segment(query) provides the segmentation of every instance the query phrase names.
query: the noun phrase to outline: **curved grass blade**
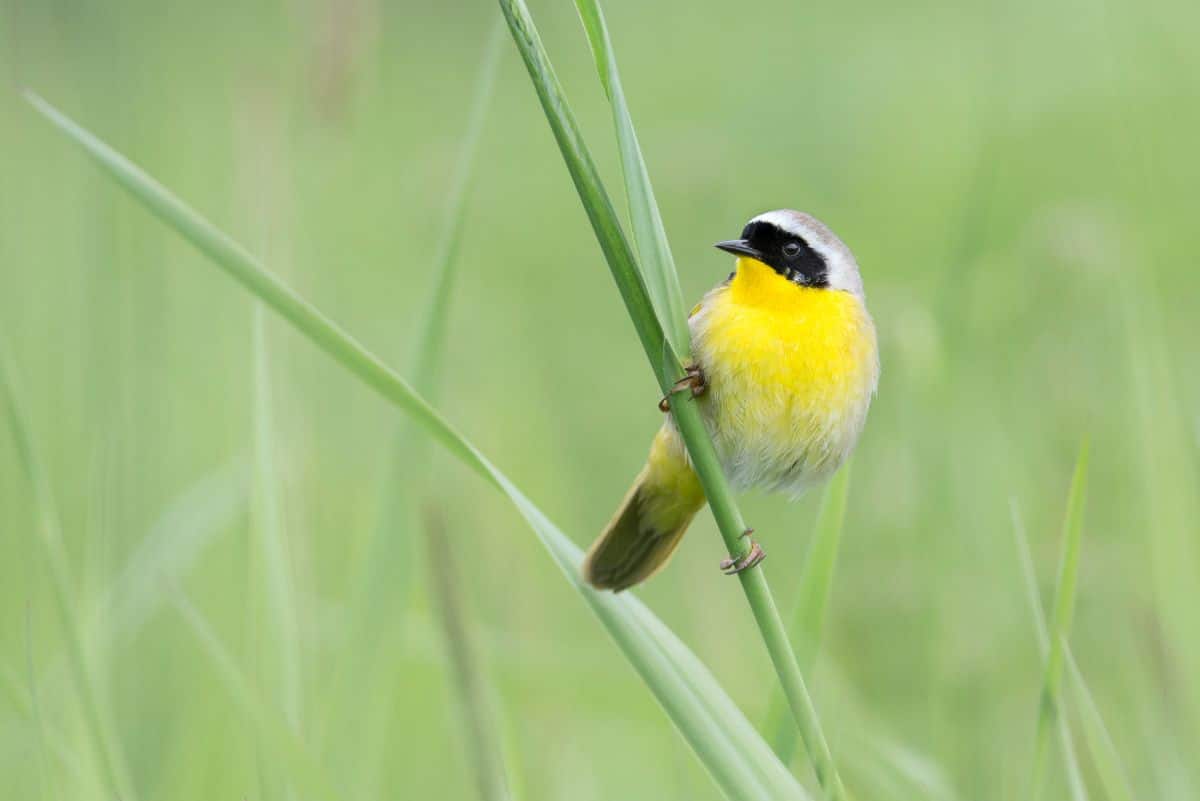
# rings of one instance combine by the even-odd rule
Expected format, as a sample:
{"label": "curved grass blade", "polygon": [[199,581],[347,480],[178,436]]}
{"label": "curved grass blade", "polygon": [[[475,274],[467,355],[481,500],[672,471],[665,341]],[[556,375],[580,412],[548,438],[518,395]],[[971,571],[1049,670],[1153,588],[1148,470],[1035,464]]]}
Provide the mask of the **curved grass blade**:
{"label": "curved grass blade", "polygon": [[[834,477],[824,492],[813,536],[799,581],[799,595],[792,615],[791,638],[796,645],[797,659],[801,672],[808,676],[813,669],[821,640],[826,607],[830,596],[848,500],[851,469],[848,463]],[[776,689],[769,700],[766,730],[773,733],[770,740],[775,751],[785,765],[790,764],[795,754],[797,730],[786,713],[786,701]]]}
{"label": "curved grass blade", "polygon": [[[644,279],[623,232],[523,0],[500,0],[500,5],[595,234],[664,394],[671,393],[682,371],[678,353],[664,336],[664,324],[657,318]],[[832,801],[845,798],[845,790],[761,565],[737,574],[819,781]],[[745,555],[751,544],[742,535],[747,529],[696,404],[682,402],[683,394],[679,394],[671,409],[729,554],[736,559]]]}
{"label": "curved grass blade", "polygon": [[22,395],[16,385],[16,372],[4,342],[0,340],[0,398],[7,409],[8,422],[21,466],[32,491],[39,535],[37,540],[50,577],[54,606],[68,649],[68,663],[74,688],[80,703],[86,731],[109,793],[114,797],[136,799],[125,765],[124,758],[103,714],[88,661],[78,614],[78,601],[71,578],[56,505],[50,483],[33,438]]}
{"label": "curved grass blade", "polygon": [[235,523],[247,508],[249,472],[243,459],[239,457],[201,477],[179,494],[163,509],[114,581],[110,583],[97,607],[111,616],[116,648],[124,647],[156,612],[167,598],[168,581],[181,582],[217,536]]}
{"label": "curved grass blade", "polygon": [[215,670],[230,696],[239,708],[247,712],[255,728],[256,743],[267,751],[274,767],[284,768],[291,786],[304,788],[306,797],[335,799],[341,796],[326,779],[325,773],[318,769],[319,763],[307,750],[303,742],[295,733],[285,714],[263,700],[227,648],[202,614],[180,588],[174,587],[171,597],[173,605],[195,637],[198,645]]}
{"label": "curved grass blade", "polygon": [[690,686],[706,686],[706,677],[683,674],[698,662],[669,657],[672,651],[648,634],[632,596],[595,592],[580,581],[582,554],[498,469],[396,373],[264,267],[244,249],[129,161],[37,96],[27,92],[27,100],[82,149],[137,200],[222,268],[227,274],[287,320],[320,349],[402,411],[406,413],[465,466],[507,495],[555,560],[570,583],[587,602],[726,795],[734,799],[804,799],[808,797],[791,775],[764,766],[779,763],[761,736],[748,739],[731,737],[730,731],[754,732],[748,722],[731,719],[737,708],[722,692],[719,701],[693,692]]}
{"label": "curved grass blade", "polygon": [[1034,801],[1040,796],[1046,770],[1049,730],[1059,714],[1065,643],[1069,634],[1074,611],[1077,578],[1086,490],[1089,448],[1086,438],[1080,449],[1067,501],[1067,508],[1062,531],[1062,548],[1052,616],[1048,633],[1049,639],[1034,744],[1034,757],[1029,798]]}
{"label": "curved grass blade", "polygon": [[624,95],[611,42],[601,9],[595,0],[576,0],[575,5],[584,26],[602,84],[611,105],[618,143],[633,236],[646,287],[668,339],[676,354],[686,359],[690,350],[690,338],[685,307],[676,269],[647,170]]}

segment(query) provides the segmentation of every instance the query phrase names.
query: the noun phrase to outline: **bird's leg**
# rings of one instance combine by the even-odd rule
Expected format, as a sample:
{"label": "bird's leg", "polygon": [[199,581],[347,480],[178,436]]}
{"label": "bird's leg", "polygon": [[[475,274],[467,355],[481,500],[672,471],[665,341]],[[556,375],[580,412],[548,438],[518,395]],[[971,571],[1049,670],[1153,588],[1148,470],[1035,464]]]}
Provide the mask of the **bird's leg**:
{"label": "bird's leg", "polygon": [[755,566],[765,559],[766,555],[763,549],[752,537],[754,529],[748,529],[739,536],[745,538],[750,537],[751,548],[746,555],[736,560],[729,558],[722,560],[719,567],[726,575],[733,575]]}
{"label": "bird's leg", "polygon": [[686,388],[690,388],[692,398],[700,397],[708,388],[707,380],[701,367],[697,364],[687,366],[685,376],[677,381],[672,387],[669,393],[662,398],[659,403],[659,410],[665,413],[670,410],[670,396]]}

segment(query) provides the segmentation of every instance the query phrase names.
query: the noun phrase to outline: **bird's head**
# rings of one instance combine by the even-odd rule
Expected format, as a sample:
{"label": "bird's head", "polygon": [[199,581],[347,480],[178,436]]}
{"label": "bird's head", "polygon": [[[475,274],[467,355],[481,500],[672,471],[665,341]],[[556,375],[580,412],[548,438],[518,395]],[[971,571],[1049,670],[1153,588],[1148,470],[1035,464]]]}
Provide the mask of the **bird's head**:
{"label": "bird's head", "polygon": [[785,209],[762,213],[750,220],[742,231],[740,238],[716,243],[715,247],[745,259],[751,259],[764,265],[788,280],[802,286],[845,291],[861,296],[864,292],[857,264],[849,248],[824,224],[809,214]]}

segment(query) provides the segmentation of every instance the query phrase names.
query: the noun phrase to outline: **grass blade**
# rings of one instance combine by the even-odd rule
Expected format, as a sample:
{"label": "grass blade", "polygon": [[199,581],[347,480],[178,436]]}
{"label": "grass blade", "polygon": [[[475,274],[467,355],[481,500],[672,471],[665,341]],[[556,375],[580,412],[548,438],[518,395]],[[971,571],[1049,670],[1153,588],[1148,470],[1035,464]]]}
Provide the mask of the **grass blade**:
{"label": "grass blade", "polygon": [[[688,686],[706,683],[704,676],[683,676],[680,671],[699,662],[682,662],[664,655],[664,645],[647,634],[637,602],[632,596],[596,592],[582,584],[579,570],[583,555],[508,478],[390,368],[265,268],[245,250],[133,164],[31,92],[27,99],[134,197],[167,224],[348,371],[408,415],[463,464],[507,495],[555,560],[570,583],[583,597],[727,796],[734,799],[803,799],[808,796],[794,779],[763,770],[762,764],[779,764],[761,736],[748,740],[731,737],[726,722],[736,707],[726,695],[718,700],[694,694]],[[747,722],[738,730],[754,732]]]}
{"label": "grass blade", "polygon": [[[52,751],[61,770],[52,776],[56,781],[51,784],[61,784],[61,779],[68,775],[74,781],[81,784],[84,780],[84,770],[79,757],[68,745],[66,739],[62,733],[52,728],[45,720],[37,699],[45,695],[44,691],[38,686],[34,676],[30,675],[27,682],[22,682],[16,674],[6,669],[0,676],[0,685],[4,688],[12,706],[39,734],[45,745],[40,746]],[[59,798],[57,794],[50,798]]]}
{"label": "grass blade", "polygon": [[576,8],[583,23],[601,81],[612,108],[633,234],[646,287],[668,339],[677,355],[686,357],[690,350],[690,336],[686,320],[686,311],[676,270],[652,187],[624,95],[611,42],[601,9],[595,0],[576,0]]}
{"label": "grass blade", "polygon": [[[791,640],[796,643],[797,659],[801,672],[808,676],[813,669],[821,640],[826,607],[830,596],[847,506],[851,471],[848,463],[835,476],[824,492],[813,536],[799,580],[799,595],[792,615]],[[769,700],[766,730],[771,733],[772,746],[784,764],[790,764],[795,752],[797,730],[786,713],[786,700],[777,689]]]}
{"label": "grass blade", "polygon": [[318,763],[308,752],[283,713],[263,701],[232,655],[200,611],[177,586],[170,597],[173,605],[195,637],[198,645],[216,672],[231,698],[239,708],[247,712],[255,728],[256,743],[265,749],[271,760],[272,766],[283,769],[292,786],[303,787],[310,798],[335,799],[341,796],[328,782],[323,771],[317,769]]}
{"label": "grass blade", "polygon": [[1035,801],[1040,795],[1046,771],[1049,729],[1059,716],[1065,644],[1070,630],[1074,609],[1086,490],[1089,449],[1086,439],[1081,446],[1070,488],[1062,532],[1062,548],[1052,616],[1048,632],[1048,645],[1039,710],[1034,742],[1034,759],[1029,798]]}
{"label": "grass blade", "polygon": [[679,355],[666,338],[633,253],[618,221],[616,213],[601,180],[527,9],[521,0],[501,0],[501,9],[524,61],[589,221],[662,390],[666,393],[683,373],[683,366]]}
{"label": "grass blade", "polygon": [[[413,388],[435,402],[449,318],[450,302],[458,270],[458,253],[478,150],[494,89],[495,77],[503,50],[503,24],[498,20],[489,35],[479,70],[465,134],[459,148],[441,232],[431,267],[433,286],[408,357]],[[358,607],[373,622],[389,609],[381,602],[385,594],[397,592],[396,566],[408,563],[412,556],[396,552],[407,539],[404,529],[411,521],[411,493],[404,492],[412,477],[403,474],[405,466],[426,464],[427,440],[416,435],[413,426],[402,420],[394,436],[390,459],[378,492],[381,500],[377,523],[366,548],[365,577],[359,584],[365,589]],[[362,632],[369,640],[376,625],[370,625]]]}
{"label": "grass blade", "polygon": [[52,775],[48,767],[48,738],[42,714],[34,666],[30,613],[27,606],[25,617],[25,650],[30,712],[36,732],[36,756],[38,765],[39,791],[42,798],[52,798],[61,796],[52,780]]}
{"label": "grass blade", "polygon": [[[1033,616],[1039,648],[1043,659],[1047,659],[1049,645],[1044,613],[1038,592],[1035,572],[1026,534],[1014,501],[1011,508],[1014,534],[1017,544],[1031,612]],[[1088,796],[1080,771],[1077,753],[1072,735],[1065,714],[1056,714],[1056,726],[1062,747],[1068,783],[1074,801],[1086,801]]]}
{"label": "grass blade", "polygon": [[[392,445],[376,491],[378,500],[375,524],[369,532],[357,580],[347,658],[340,667],[339,691],[329,694],[331,704],[347,697],[354,677],[370,671],[383,683],[387,668],[375,658],[388,638],[400,634],[396,621],[403,618],[403,610],[411,596],[412,566],[420,561],[411,535],[419,528],[414,511],[416,490],[427,485],[414,468],[429,463],[429,442],[410,421],[401,419],[392,436]],[[497,18],[485,44],[477,75],[466,127],[453,168],[446,208],[430,271],[433,277],[429,298],[421,306],[425,313],[410,344],[408,360],[414,388],[430,399],[436,399],[450,313],[450,305],[458,271],[458,255],[477,158],[505,40],[505,27]],[[354,746],[362,788],[377,787],[379,773],[388,758],[387,726],[392,718],[387,704],[372,704],[366,709],[355,711],[363,739]]]}
{"label": "grass blade", "polygon": [[503,801],[511,797],[505,772],[502,746],[496,733],[497,727],[491,707],[489,686],[479,662],[465,617],[464,602],[460,589],[462,582],[456,567],[453,548],[448,543],[443,522],[433,510],[427,511],[424,529],[426,534],[429,570],[432,577],[432,601],[441,627],[452,674],[458,693],[458,702],[466,731],[471,763],[475,771],[477,788],[481,801]]}
{"label": "grass blade", "polygon": [[1134,801],[1133,790],[1122,760],[1101,713],[1068,645],[1065,650],[1067,670],[1075,693],[1086,742],[1092,759],[1092,763],[1109,798],[1115,801]]}
{"label": "grass blade", "polygon": [[293,730],[300,731],[302,689],[300,639],[291,555],[284,529],[275,462],[272,404],[264,315],[261,304],[255,304],[253,326],[254,380],[254,462],[255,466],[253,520],[264,576],[268,636],[258,639],[262,650],[259,664],[264,673],[263,683],[278,688],[281,705]]}
{"label": "grass blade", "polygon": [[168,582],[182,582],[216,537],[235,523],[246,510],[249,491],[248,471],[243,460],[239,458],[202,476],[178,495],[164,508],[116,578],[110,584],[97,607],[111,615],[113,632],[118,635],[114,644],[118,648],[124,647],[159,609],[167,598]]}
{"label": "grass blade", "polygon": [[[500,0],[500,4],[574,184],[662,391],[669,394],[683,371],[678,353],[664,336],[664,323],[657,318],[642,274],[626,239],[523,0]],[[845,790],[761,565],[737,574],[821,785],[833,801],[845,797]],[[673,414],[729,554],[736,559],[745,555],[751,545],[742,535],[747,529],[696,404],[679,402],[673,404]]]}
{"label": "grass blade", "polygon": [[[1093,764],[1109,798],[1115,801],[1133,801],[1132,789],[1119,754],[1088,685],[1079,668],[1068,643],[1064,643],[1065,664],[1077,701],[1085,738]],[[1027,536],[1015,502],[1010,506],[1014,533],[1040,647],[1045,656],[1048,647],[1044,613],[1038,594],[1034,569]],[[1059,723],[1064,748],[1067,754],[1069,771],[1071,763],[1077,763],[1074,753],[1074,749],[1064,717],[1060,716]]]}
{"label": "grass blade", "polygon": [[0,398],[7,409],[9,426],[21,466],[32,491],[39,533],[37,540],[50,577],[54,607],[68,647],[68,663],[74,688],[81,706],[86,731],[109,793],[114,797],[136,799],[125,769],[123,757],[112,736],[103,714],[88,662],[78,615],[78,603],[70,573],[53,492],[34,441],[22,394],[16,384],[16,372],[4,342],[0,340]]}

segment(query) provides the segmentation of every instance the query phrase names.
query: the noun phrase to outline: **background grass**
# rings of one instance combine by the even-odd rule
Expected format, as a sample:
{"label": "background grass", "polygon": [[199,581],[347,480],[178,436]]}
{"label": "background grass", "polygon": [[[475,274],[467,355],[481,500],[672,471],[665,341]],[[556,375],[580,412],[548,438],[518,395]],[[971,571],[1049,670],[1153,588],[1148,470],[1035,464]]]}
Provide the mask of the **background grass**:
{"label": "background grass", "polygon": [[[1022,509],[1044,598],[1051,598],[1067,487],[1080,438],[1091,433],[1089,495],[1071,645],[1139,798],[1192,798],[1200,787],[1200,585],[1197,555],[1200,431],[1199,229],[1193,223],[1200,128],[1200,11],[1181,3],[871,6],[605,4],[625,89],[689,300],[728,274],[729,260],[709,247],[762,209],[792,205],[821,215],[856,249],[882,338],[884,377],[856,466],[812,689],[850,786],[868,788],[878,766],[901,764],[963,799],[1019,798],[1028,781],[1043,668],[1012,543],[1009,499]],[[391,636],[377,643],[369,682],[340,682],[358,577],[377,515],[395,413],[273,318],[267,318],[275,495],[289,552],[303,729],[294,743],[284,714],[241,702],[192,630],[216,636],[247,687],[255,685],[267,587],[256,564],[253,304],[77,156],[14,94],[0,93],[0,320],[57,505],[100,724],[90,725],[72,690],[72,659],[38,541],[38,511],[13,439],[0,441],[0,763],[18,798],[104,785],[89,744],[101,730],[141,798],[259,797],[258,758],[274,755],[304,796],[303,756],[319,753],[313,773],[353,796],[471,797],[473,789],[424,572],[409,564]],[[481,50],[498,11],[490,4],[262,3],[84,5],[3,0],[0,65],[126,153],[236,236],[375,351],[401,364],[416,331]],[[442,408],[582,546],[604,522],[639,466],[658,418],[655,390],[524,73],[510,49],[501,63],[460,248],[460,270],[446,351]],[[527,798],[709,798],[717,793],[625,662],[499,494],[440,459],[428,484],[455,542],[458,566]],[[774,678],[735,584],[715,575],[721,540],[703,516],[672,567],[639,594],[693,646],[754,721],[764,715]],[[538,1],[532,11],[611,188],[620,183],[609,112],[572,5]],[[817,514],[816,493],[795,504],[751,494],[742,508],[765,542],[774,591],[789,609]],[[356,710],[385,705],[393,711],[379,737],[359,737]],[[1051,762],[1044,798],[1065,795],[1060,760]],[[380,751],[369,782],[354,773],[368,748]],[[145,550],[161,531],[176,533],[177,548]],[[1084,777],[1102,798],[1096,768],[1081,754]]]}

